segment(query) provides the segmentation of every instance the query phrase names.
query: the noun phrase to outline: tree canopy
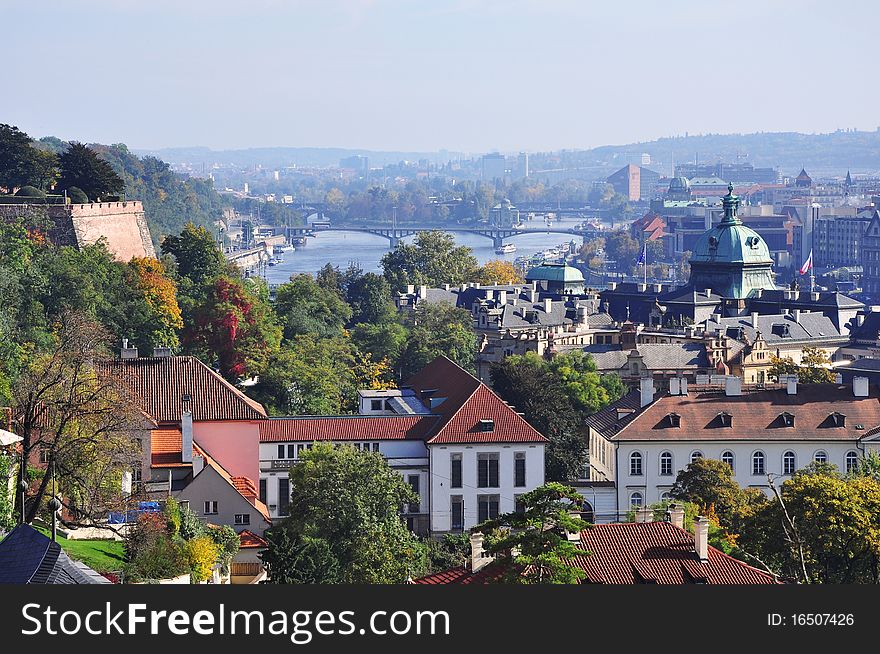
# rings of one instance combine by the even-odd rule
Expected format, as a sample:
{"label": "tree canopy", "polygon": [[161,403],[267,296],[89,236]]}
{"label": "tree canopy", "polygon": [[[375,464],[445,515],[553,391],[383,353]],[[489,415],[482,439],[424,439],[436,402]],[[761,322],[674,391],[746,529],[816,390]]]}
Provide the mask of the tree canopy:
{"label": "tree canopy", "polygon": [[471,280],[479,264],[469,248],[464,246],[456,246],[453,235],[440,231],[421,232],[417,235],[413,244],[401,243],[395,249],[383,256],[381,262],[385,278],[393,290],[404,291],[407,285],[427,285],[431,287],[438,287],[445,283],[458,284]]}

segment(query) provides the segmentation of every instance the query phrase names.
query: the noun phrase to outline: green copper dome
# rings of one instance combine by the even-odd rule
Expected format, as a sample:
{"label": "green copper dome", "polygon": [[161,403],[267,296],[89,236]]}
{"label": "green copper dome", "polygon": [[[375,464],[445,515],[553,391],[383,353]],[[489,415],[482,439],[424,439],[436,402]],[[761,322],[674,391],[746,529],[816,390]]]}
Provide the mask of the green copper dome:
{"label": "green copper dome", "polygon": [[772,273],[773,260],[764,239],[753,230],[743,225],[737,214],[739,199],[733,192],[733,184],[728,184],[728,195],[723,197],[724,217],[720,224],[705,232],[695,244],[690,262],[691,266],[690,285],[696,288],[710,288],[720,295],[730,298],[746,298],[757,288],[775,288]]}
{"label": "green copper dome", "polygon": [[581,282],[584,283],[584,277],[580,270],[573,267],[561,264],[552,264],[546,263],[530,269],[525,276],[527,281]]}

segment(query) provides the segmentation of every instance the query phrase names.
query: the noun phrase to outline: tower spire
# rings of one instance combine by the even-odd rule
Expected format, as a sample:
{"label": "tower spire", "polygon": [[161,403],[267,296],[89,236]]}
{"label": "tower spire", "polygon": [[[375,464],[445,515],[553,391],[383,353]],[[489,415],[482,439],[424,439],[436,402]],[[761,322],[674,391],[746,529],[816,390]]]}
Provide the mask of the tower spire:
{"label": "tower spire", "polygon": [[737,211],[740,201],[739,197],[733,194],[734,187],[732,181],[728,185],[728,194],[722,197],[722,201],[724,209],[724,216],[722,224],[731,225],[741,224],[740,220],[737,216]]}

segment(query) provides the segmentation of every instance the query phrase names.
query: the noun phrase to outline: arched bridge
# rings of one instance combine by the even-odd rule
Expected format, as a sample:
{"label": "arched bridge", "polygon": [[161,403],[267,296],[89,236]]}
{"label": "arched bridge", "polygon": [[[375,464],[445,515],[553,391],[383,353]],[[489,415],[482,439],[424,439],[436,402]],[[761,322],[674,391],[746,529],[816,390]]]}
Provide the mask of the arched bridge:
{"label": "arched bridge", "polygon": [[455,233],[465,233],[478,235],[492,240],[494,248],[500,247],[506,239],[516,236],[527,234],[538,234],[555,233],[579,236],[586,241],[594,235],[594,230],[581,229],[577,227],[551,227],[533,229],[525,228],[483,228],[445,227],[439,228],[435,226],[386,228],[382,227],[348,226],[293,227],[288,228],[288,237],[297,236],[314,236],[317,232],[342,231],[366,233],[386,238],[392,248],[398,245],[401,239],[427,231],[441,231]]}

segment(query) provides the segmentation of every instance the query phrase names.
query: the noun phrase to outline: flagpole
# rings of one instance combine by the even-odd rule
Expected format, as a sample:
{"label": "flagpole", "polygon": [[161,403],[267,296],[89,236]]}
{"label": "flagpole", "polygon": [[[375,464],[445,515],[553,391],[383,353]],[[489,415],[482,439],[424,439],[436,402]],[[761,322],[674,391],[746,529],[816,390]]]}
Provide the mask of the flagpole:
{"label": "flagpole", "polygon": [[647,287],[647,260],[646,256],[647,246],[647,239],[644,244],[643,256],[644,276],[644,283]]}

